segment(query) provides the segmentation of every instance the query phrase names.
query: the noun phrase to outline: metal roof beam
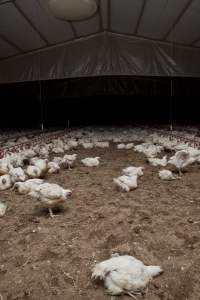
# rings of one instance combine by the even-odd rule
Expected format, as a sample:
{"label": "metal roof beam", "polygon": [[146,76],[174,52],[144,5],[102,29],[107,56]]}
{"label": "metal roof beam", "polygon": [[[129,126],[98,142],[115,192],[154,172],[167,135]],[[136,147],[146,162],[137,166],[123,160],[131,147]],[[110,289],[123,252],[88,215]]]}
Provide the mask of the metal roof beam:
{"label": "metal roof beam", "polygon": [[108,16],[108,28],[107,29],[108,31],[111,30],[111,0],[107,0],[108,6],[107,12]]}
{"label": "metal roof beam", "polygon": [[172,25],[168,30],[166,34],[164,35],[163,40],[166,40],[167,38],[174,29],[178,23],[179,23],[183,16],[186,12],[191,4],[192,4],[193,0],[188,0],[188,1],[184,7],[181,11],[180,13]]}
{"label": "metal roof beam", "polygon": [[78,34],[76,30],[72,21],[68,21],[68,23],[74,36],[74,38],[77,38],[78,36]]}
{"label": "metal roof beam", "polygon": [[5,42],[15,49],[16,50],[21,53],[25,52],[13,42],[8,39],[7,37],[2,34],[0,34],[0,38]]}
{"label": "metal roof beam", "polygon": [[196,43],[200,41],[200,35],[199,37],[195,39],[195,40],[190,43],[190,46],[194,46]]}
{"label": "metal roof beam", "polygon": [[147,1],[148,0],[143,0],[143,3],[140,13],[136,26],[133,34],[136,35],[137,35],[141,21],[144,13],[145,8]]}
{"label": "metal roof beam", "polygon": [[45,36],[42,34],[32,22],[26,15],[21,8],[16,2],[16,0],[15,0],[12,2],[13,4],[22,16],[29,24],[33,29],[40,37],[47,46],[49,45],[49,43]]}

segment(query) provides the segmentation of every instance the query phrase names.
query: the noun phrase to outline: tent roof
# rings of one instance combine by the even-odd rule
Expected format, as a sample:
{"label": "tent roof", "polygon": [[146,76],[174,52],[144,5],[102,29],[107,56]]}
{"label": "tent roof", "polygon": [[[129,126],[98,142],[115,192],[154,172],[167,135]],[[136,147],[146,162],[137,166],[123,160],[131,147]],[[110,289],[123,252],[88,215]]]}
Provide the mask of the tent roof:
{"label": "tent roof", "polygon": [[154,40],[193,47],[200,47],[200,0],[194,0],[99,0],[99,9],[97,14],[88,20],[79,22],[66,22],[55,19],[48,10],[48,0],[0,0],[0,60],[10,57],[16,56],[36,50],[48,48],[49,46],[56,45],[69,41],[74,41],[82,37],[88,36],[105,31],[110,32],[117,33]]}

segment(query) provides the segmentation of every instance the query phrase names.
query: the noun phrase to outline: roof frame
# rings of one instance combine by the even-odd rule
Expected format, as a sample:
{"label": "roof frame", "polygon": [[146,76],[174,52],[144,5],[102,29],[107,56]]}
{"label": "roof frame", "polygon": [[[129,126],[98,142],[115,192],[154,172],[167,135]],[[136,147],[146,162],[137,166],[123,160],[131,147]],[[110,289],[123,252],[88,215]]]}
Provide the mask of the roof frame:
{"label": "roof frame", "polygon": [[148,0],[143,0],[143,4],[140,12],[139,17],[137,21],[137,22],[133,35],[137,35],[140,25],[144,12],[147,1]]}
{"label": "roof frame", "polygon": [[16,0],[13,0],[12,2],[15,7],[19,12],[22,16],[28,23],[32,28],[39,36],[46,45],[47,46],[51,45],[50,44],[46,38],[38,29],[26,15],[20,7],[16,2]]}
{"label": "roof frame", "polygon": [[176,19],[173,23],[171,27],[170,27],[166,33],[163,38],[163,40],[167,40],[167,39],[170,34],[175,28],[182,18],[191,4],[192,4],[193,0],[188,0],[188,1],[184,7],[181,11],[177,18]]}
{"label": "roof frame", "polygon": [[23,50],[17,45],[13,42],[11,41],[6,37],[2,34],[0,34],[0,38],[5,42],[15,49],[16,50],[21,53],[23,53]]}

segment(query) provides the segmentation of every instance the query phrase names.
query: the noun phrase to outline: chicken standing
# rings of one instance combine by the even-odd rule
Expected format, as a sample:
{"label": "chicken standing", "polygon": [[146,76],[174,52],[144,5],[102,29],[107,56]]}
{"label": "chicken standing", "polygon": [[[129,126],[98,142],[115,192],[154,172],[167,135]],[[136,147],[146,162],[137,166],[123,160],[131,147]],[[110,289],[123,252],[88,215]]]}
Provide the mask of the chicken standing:
{"label": "chicken standing", "polygon": [[196,158],[190,156],[189,152],[185,151],[186,150],[182,150],[177,152],[176,152],[175,156],[171,157],[168,162],[168,163],[173,165],[178,169],[180,177],[182,174],[182,169],[195,162],[196,160]]}
{"label": "chicken standing", "polygon": [[44,183],[35,188],[35,190],[30,192],[29,195],[37,199],[38,200],[48,208],[50,215],[53,219],[54,215],[53,214],[52,208],[59,204],[63,204],[67,199],[68,196],[71,196],[72,192],[71,190],[64,189],[60,186],[56,184],[54,184]]}

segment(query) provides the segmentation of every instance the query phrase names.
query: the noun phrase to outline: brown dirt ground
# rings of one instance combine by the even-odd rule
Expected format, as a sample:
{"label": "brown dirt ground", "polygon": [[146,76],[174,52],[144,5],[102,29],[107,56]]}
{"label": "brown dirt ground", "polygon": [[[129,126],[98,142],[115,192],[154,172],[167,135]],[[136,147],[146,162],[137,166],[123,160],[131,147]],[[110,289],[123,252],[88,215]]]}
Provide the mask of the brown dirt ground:
{"label": "brown dirt ground", "polygon": [[[158,179],[158,169],[146,164],[143,156],[130,150],[118,150],[112,145],[109,150],[97,149],[85,150],[80,147],[77,151],[79,158],[73,171],[63,170],[60,174],[47,176],[49,182],[57,183],[67,188],[73,188],[74,192],[63,211],[58,212],[58,216],[54,219],[49,218],[47,211],[42,208],[39,203],[27,196],[20,196],[11,191],[1,192],[0,198],[8,203],[8,209],[6,215],[0,219],[0,293],[3,300],[29,299],[38,300],[67,300],[92,299],[99,300],[110,299],[103,287],[91,282],[91,269],[95,261],[100,261],[108,258],[113,253],[128,254],[136,256],[147,264],[157,264],[163,267],[164,273],[150,284],[147,294],[136,298],[138,299],[159,300],[198,300],[200,296],[200,279],[199,275],[200,265],[200,174],[198,166],[192,166],[180,181],[164,182]],[[121,169],[130,165],[145,166],[145,174],[139,181],[138,189],[129,193],[120,193],[115,190],[112,183],[112,178],[120,175]],[[81,165],[80,159],[89,156],[101,156],[101,163],[99,168],[87,168]],[[125,300],[130,298],[127,296],[121,296]]]}

